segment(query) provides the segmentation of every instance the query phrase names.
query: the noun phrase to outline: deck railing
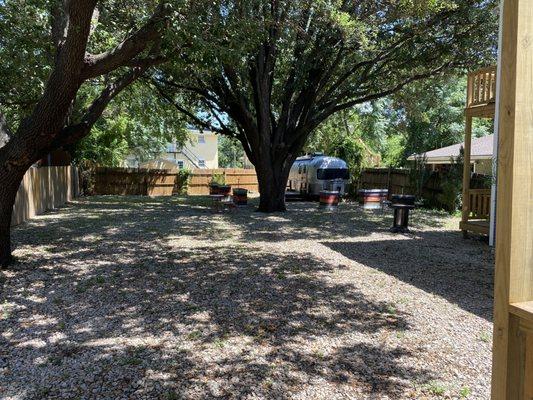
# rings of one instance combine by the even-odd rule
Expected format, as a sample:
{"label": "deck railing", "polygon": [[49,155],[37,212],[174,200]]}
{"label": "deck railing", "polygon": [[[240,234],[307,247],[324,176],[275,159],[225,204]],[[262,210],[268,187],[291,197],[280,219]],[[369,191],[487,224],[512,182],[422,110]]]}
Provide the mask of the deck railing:
{"label": "deck railing", "polygon": [[490,219],[491,197],[491,189],[469,189],[469,207],[470,211],[469,215],[469,219]]}
{"label": "deck railing", "polygon": [[468,74],[467,101],[467,108],[485,105],[495,101],[496,93],[496,66],[491,66],[472,72]]}

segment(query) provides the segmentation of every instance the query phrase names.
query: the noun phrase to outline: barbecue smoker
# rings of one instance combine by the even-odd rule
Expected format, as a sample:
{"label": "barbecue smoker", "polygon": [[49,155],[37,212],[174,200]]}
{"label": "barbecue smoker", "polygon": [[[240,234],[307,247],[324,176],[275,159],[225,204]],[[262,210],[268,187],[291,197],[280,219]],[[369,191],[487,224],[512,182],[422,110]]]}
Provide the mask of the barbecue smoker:
{"label": "barbecue smoker", "polygon": [[349,174],[348,167],[345,161],[337,158],[324,156],[322,153],[313,153],[313,154],[301,157],[296,160],[290,170],[287,190],[294,193],[295,192],[303,196],[314,197],[318,197],[322,191],[332,191],[339,192],[340,197],[346,193],[348,184]]}

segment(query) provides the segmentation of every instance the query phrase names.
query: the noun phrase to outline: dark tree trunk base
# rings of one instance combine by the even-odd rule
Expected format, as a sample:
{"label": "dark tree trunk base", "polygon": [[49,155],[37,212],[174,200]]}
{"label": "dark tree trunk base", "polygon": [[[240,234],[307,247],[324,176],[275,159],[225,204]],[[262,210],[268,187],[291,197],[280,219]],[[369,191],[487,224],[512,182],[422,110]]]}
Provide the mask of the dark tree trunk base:
{"label": "dark tree trunk base", "polygon": [[260,203],[257,211],[265,213],[282,212],[286,211],[285,193],[287,178],[283,170],[278,170],[273,166],[270,170],[264,171],[258,171],[260,195]]}
{"label": "dark tree trunk base", "polygon": [[4,259],[5,258],[0,258],[0,270],[6,269],[10,266],[15,262],[15,257],[14,257],[10,254]]}
{"label": "dark tree trunk base", "polygon": [[10,231],[9,227],[1,226],[0,229],[0,269],[4,269],[8,267],[14,260],[13,255],[12,257],[11,250]]}
{"label": "dark tree trunk base", "polygon": [[11,234],[11,220],[15,201],[18,190],[26,169],[21,168],[21,171],[4,171],[0,175],[0,268],[5,268],[13,262],[12,250],[10,234]]}
{"label": "dark tree trunk base", "polygon": [[287,210],[286,206],[284,201],[283,204],[271,204],[263,205],[265,204],[260,204],[257,210],[259,212],[266,213],[283,212],[287,211]]}

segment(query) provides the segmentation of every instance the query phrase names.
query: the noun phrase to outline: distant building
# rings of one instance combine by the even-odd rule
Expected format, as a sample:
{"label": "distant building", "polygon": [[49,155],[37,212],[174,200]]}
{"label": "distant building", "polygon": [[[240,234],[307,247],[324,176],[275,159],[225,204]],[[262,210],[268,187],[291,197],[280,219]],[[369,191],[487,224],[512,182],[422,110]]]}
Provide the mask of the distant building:
{"label": "distant building", "polygon": [[[472,172],[487,175],[492,175],[493,143],[494,135],[488,135],[480,138],[473,138],[471,142],[471,156]],[[420,158],[425,157],[425,162],[434,170],[446,170],[450,164],[459,157],[461,150],[464,146],[464,142],[419,154],[414,154],[407,159],[410,161],[414,161],[416,157]]]}
{"label": "distant building", "polygon": [[167,144],[166,151],[153,159],[145,162],[138,162],[135,157],[128,157],[126,161],[127,166],[132,167],[169,169],[214,169],[218,168],[218,138],[215,133],[208,131],[189,130],[189,138],[184,145],[180,147],[176,142]]}

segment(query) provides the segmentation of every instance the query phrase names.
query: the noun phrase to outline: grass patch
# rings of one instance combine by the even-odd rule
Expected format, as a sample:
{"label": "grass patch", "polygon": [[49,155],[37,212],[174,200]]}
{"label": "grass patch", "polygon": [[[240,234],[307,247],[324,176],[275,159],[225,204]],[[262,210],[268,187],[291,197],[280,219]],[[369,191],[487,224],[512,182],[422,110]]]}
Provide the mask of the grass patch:
{"label": "grass patch", "polygon": [[191,332],[187,335],[187,339],[192,341],[196,341],[200,339],[202,335],[202,334],[200,331],[196,330]]}
{"label": "grass patch", "polygon": [[468,398],[471,394],[471,389],[468,387],[462,387],[459,392],[460,399],[461,398]]}
{"label": "grass patch", "polygon": [[446,387],[441,383],[433,381],[434,382],[430,382],[427,386],[427,391],[431,394],[439,397],[444,396],[444,395],[446,391]]}
{"label": "grass patch", "polygon": [[0,318],[0,319],[5,320],[7,320],[11,315],[11,309],[6,299],[2,305],[1,309]]}
{"label": "grass patch", "polygon": [[479,336],[479,340],[485,343],[489,343],[492,342],[492,334],[488,332],[481,332]]}

